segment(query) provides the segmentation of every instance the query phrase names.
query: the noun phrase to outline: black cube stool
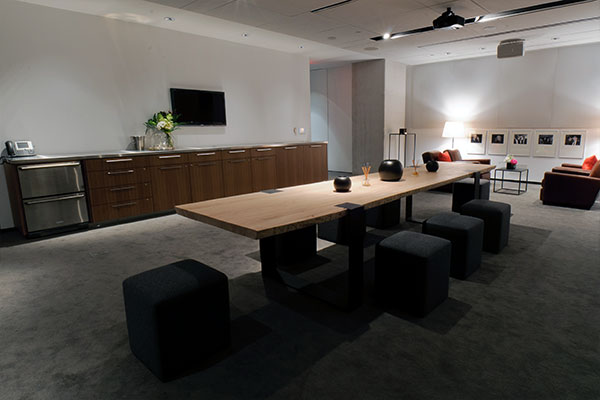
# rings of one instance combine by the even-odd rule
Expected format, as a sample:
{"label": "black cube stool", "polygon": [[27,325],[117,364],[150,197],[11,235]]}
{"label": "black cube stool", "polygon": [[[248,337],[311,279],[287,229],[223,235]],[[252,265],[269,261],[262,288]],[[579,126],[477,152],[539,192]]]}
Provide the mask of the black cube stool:
{"label": "black cube stool", "polygon": [[451,259],[450,276],[460,279],[465,279],[481,266],[482,248],[484,232],[484,224],[481,219],[449,212],[435,215],[424,222],[422,228],[423,233],[443,238],[451,241],[452,245],[451,254]]}
{"label": "black cube stool", "polygon": [[[452,211],[455,212],[460,213],[462,205],[475,198],[475,187],[473,178],[467,178],[453,183],[452,188],[453,195],[452,196]],[[480,185],[479,198],[488,200],[490,196],[490,180],[480,179]]]}
{"label": "black cube stool", "polygon": [[479,218],[484,221],[484,227],[483,250],[488,252],[499,253],[508,243],[510,223],[511,209],[510,204],[486,200],[471,200],[462,206],[461,210],[461,214]]}
{"label": "black cube stool", "polygon": [[200,365],[208,357],[228,347],[230,343],[230,324],[228,282],[226,275],[199,262],[189,259],[144,272],[126,279],[123,283],[123,290],[130,347],[134,355],[153,373],[162,381],[171,380]]}
{"label": "black cube stool", "polygon": [[448,297],[451,253],[451,242],[444,239],[416,232],[402,231],[387,238],[378,243],[376,247],[375,276],[375,288],[377,296],[386,302],[398,307],[416,316],[425,316]]}

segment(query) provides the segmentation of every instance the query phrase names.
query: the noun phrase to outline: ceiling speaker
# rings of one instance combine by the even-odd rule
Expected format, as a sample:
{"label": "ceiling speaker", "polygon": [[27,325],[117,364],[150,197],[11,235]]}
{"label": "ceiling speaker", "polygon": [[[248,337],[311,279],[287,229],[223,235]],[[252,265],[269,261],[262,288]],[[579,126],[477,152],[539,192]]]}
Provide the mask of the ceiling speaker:
{"label": "ceiling speaker", "polygon": [[524,39],[508,39],[500,42],[497,48],[497,57],[498,59],[515,57],[519,57],[524,55]]}

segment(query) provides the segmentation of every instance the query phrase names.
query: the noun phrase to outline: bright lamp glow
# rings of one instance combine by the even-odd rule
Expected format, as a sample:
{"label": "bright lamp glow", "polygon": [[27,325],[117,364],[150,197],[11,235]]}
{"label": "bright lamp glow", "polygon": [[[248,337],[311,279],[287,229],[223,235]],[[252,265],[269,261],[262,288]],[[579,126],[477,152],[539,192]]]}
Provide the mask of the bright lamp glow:
{"label": "bright lamp glow", "polygon": [[464,137],[465,135],[464,125],[463,122],[455,121],[447,121],[445,124],[443,132],[442,137],[448,137],[452,138],[459,137]]}

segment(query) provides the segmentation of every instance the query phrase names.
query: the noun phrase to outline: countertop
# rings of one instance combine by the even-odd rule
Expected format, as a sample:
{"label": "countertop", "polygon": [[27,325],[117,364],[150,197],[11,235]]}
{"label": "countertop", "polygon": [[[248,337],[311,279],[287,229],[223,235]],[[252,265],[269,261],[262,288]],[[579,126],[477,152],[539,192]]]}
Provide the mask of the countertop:
{"label": "countertop", "polygon": [[144,155],[182,153],[198,151],[217,150],[244,149],[266,147],[279,147],[316,144],[327,144],[327,141],[318,141],[314,142],[303,142],[258,144],[217,145],[213,146],[191,147],[179,148],[172,150],[120,150],[100,152],[71,153],[59,154],[53,154],[19,157],[6,158],[6,162],[10,164],[23,164],[47,162],[74,160],[120,157],[127,157]]}

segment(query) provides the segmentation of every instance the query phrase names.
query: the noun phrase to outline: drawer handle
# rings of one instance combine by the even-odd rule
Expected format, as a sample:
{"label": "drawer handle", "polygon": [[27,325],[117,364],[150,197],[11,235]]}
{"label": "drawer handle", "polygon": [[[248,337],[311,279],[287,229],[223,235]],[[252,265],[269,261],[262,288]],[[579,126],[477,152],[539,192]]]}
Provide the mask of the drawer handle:
{"label": "drawer handle", "polygon": [[160,156],[157,158],[162,159],[166,159],[179,158],[182,156],[180,155],[169,155],[165,156]]}
{"label": "drawer handle", "polygon": [[261,149],[256,149],[256,151],[261,152],[265,152],[273,150],[270,148],[259,148]]}
{"label": "drawer handle", "polygon": [[207,153],[198,153],[197,156],[207,156],[214,155],[217,153],[215,152],[209,152]]}
{"label": "drawer handle", "polygon": [[284,147],[285,150],[294,150],[298,148],[295,146],[291,146],[289,147]]}
{"label": "drawer handle", "polygon": [[125,174],[134,173],[134,170],[130,169],[132,170],[115,171],[110,171],[106,173],[109,175],[116,175]]}
{"label": "drawer handle", "polygon": [[178,166],[161,167],[158,169],[163,170],[180,169],[183,167],[180,165],[176,165]]}
{"label": "drawer handle", "polygon": [[27,205],[30,205],[39,204],[58,201],[83,198],[86,195],[82,194],[74,194],[76,195],[64,196],[59,196],[46,199],[34,200],[23,202]]}
{"label": "drawer handle", "polygon": [[244,153],[247,151],[245,150],[235,150],[231,151],[228,151],[229,154]]}
{"label": "drawer handle", "polygon": [[131,202],[127,203],[124,203],[110,206],[113,208],[117,208],[129,206],[135,205],[138,203],[136,202]]}
{"label": "drawer handle", "polygon": [[309,147],[314,148],[320,148],[323,146],[321,145],[312,145]]}
{"label": "drawer handle", "polygon": [[134,161],[130,158],[127,158],[123,159],[117,159],[105,160],[106,163],[126,162],[132,161]]}
{"label": "drawer handle", "polygon": [[232,163],[240,163],[248,161],[244,159],[240,160],[230,160],[227,162]]}
{"label": "drawer handle", "polygon": [[45,168],[64,167],[73,167],[78,166],[81,164],[78,162],[63,162],[65,163],[60,163],[44,164],[25,166],[19,167],[20,170],[24,170],[41,169]]}
{"label": "drawer handle", "polygon": [[272,157],[259,157],[255,159],[259,161],[270,160],[274,158]]}
{"label": "drawer handle", "polygon": [[127,187],[111,188],[110,190],[111,192],[122,191],[135,189],[135,186],[125,186]]}
{"label": "drawer handle", "polygon": [[218,164],[215,162],[206,162],[202,163],[192,164],[192,166],[210,166]]}

